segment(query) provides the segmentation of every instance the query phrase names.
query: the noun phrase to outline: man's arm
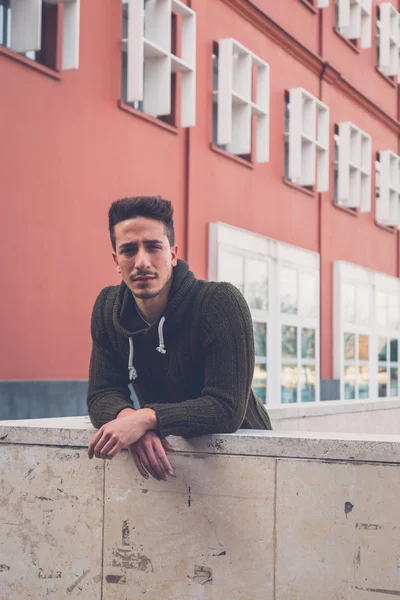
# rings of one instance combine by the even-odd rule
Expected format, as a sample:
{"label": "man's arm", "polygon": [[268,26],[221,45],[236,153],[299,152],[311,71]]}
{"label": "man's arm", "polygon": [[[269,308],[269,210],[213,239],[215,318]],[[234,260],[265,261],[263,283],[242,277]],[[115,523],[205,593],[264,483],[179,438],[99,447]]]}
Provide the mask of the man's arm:
{"label": "man's arm", "polygon": [[244,419],[254,370],[254,344],[252,320],[246,301],[237,289],[228,282],[211,287],[202,307],[199,325],[202,339],[204,358],[204,384],[200,397],[187,400],[181,403],[167,404],[158,403],[146,405],[156,411],[158,422],[158,431],[162,437],[173,435],[191,437],[211,433],[228,433],[236,431],[241,425]]}

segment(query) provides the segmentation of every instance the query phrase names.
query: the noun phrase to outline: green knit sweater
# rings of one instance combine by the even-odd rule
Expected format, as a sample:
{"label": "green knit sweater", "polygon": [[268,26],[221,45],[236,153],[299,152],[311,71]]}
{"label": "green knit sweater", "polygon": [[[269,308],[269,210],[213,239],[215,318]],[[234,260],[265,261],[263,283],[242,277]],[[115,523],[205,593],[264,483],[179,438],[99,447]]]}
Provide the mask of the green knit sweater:
{"label": "green knit sweater", "polygon": [[231,284],[197,280],[184,261],[179,261],[174,269],[173,280],[165,313],[157,323],[147,326],[136,309],[134,297],[124,283],[103,289],[95,303],[92,316],[92,351],[87,402],[90,418],[96,428],[114,419],[121,410],[133,406],[128,385],[132,383],[141,406],[155,409],[158,421],[158,433],[162,436],[175,435],[188,437],[211,433],[230,433],[241,427],[249,429],[271,429],[269,417],[261,402],[256,398],[251,389],[254,366],[254,342],[251,316],[247,304],[238,290]]}

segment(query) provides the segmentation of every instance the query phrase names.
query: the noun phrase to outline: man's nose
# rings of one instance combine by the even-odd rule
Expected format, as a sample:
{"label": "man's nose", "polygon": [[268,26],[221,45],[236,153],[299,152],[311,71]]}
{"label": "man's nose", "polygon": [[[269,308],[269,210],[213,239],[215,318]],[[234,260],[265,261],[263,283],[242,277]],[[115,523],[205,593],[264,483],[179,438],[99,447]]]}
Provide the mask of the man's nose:
{"label": "man's nose", "polygon": [[137,252],[135,264],[136,268],[142,270],[149,268],[150,264],[149,256],[147,252],[143,249],[142,249]]}

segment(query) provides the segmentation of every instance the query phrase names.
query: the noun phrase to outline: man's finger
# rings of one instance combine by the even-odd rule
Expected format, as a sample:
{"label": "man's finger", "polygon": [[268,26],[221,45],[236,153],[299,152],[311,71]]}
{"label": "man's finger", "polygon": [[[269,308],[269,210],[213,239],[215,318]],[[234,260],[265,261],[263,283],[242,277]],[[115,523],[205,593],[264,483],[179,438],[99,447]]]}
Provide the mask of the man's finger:
{"label": "man's finger", "polygon": [[163,447],[166,451],[175,452],[179,451],[178,450],[178,449],[174,447],[168,442],[166,438],[161,438],[161,442]]}
{"label": "man's finger", "polygon": [[137,451],[141,462],[144,467],[152,477],[159,481],[161,480],[161,478],[158,474],[153,468],[145,451],[142,447],[138,447]]}
{"label": "man's finger", "polygon": [[111,437],[111,433],[107,433],[103,432],[103,434],[101,438],[97,443],[94,448],[94,453],[97,458],[101,458],[101,451],[104,446],[110,438]]}
{"label": "man's finger", "polygon": [[[144,449],[147,456],[150,464],[152,468],[162,480],[167,480],[167,477],[163,467],[158,460],[158,456],[154,450],[153,443],[144,443]],[[162,451],[166,457],[163,448]],[[161,444],[158,445],[162,448]],[[156,440],[156,438],[153,439]]]}
{"label": "man's finger", "polygon": [[93,437],[90,442],[88,448],[88,455],[90,459],[92,459],[94,454],[94,449],[98,441],[101,439],[103,432],[102,428],[100,428]]}
{"label": "man's finger", "polygon": [[108,458],[108,456],[112,449],[118,441],[118,439],[111,436],[104,446],[103,447],[100,453],[100,457],[104,459]]}
{"label": "man's finger", "polygon": [[143,466],[136,452],[136,450],[129,448],[130,453],[139,472],[146,480],[150,477],[148,473]]}
{"label": "man's finger", "polygon": [[173,469],[171,464],[165,452],[162,442],[158,438],[154,438],[153,442],[153,446],[156,457],[161,464],[165,472],[170,475],[173,475]]}
{"label": "man's finger", "polygon": [[114,458],[123,447],[123,445],[122,443],[118,441],[113,447],[111,451],[108,453],[107,458],[111,460],[113,458]]}

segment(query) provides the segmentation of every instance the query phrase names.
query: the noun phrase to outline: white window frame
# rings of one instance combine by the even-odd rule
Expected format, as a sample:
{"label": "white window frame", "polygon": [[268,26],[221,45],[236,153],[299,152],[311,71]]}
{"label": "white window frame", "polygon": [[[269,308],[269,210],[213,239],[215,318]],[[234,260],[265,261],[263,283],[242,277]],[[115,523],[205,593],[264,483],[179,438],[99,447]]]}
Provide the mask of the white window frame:
{"label": "white window frame", "polygon": [[[218,90],[213,92],[217,97],[217,144],[221,146],[227,146],[227,151],[236,155],[252,154],[252,116],[256,119],[256,129],[255,162],[262,163],[269,161],[270,114],[270,65],[231,37],[218,41]],[[253,102],[253,67],[256,73],[255,92],[255,98]]]}
{"label": "white window frame", "polygon": [[[315,401],[312,405],[320,401],[320,361],[319,268],[319,254],[283,243],[246,230],[223,223],[210,223],[209,232],[209,280],[220,281],[225,280],[220,268],[219,258],[222,251],[237,254],[266,262],[268,266],[268,311],[258,311],[250,308],[253,321],[267,323],[268,330],[267,345],[267,407],[289,406],[281,403],[282,325],[292,325],[298,328],[297,359],[300,363],[306,364],[310,361],[301,358],[301,328],[315,328],[315,361],[310,359],[316,369]],[[302,317],[298,315],[283,314],[280,310],[280,289],[279,282],[280,270],[283,266],[295,269],[297,273],[310,272],[316,277],[316,298],[317,314],[313,317]],[[300,374],[298,378],[297,404],[301,404],[300,379]],[[290,361],[284,359],[285,363]]]}
{"label": "white window frame", "polygon": [[311,186],[316,185],[318,193],[328,191],[329,187],[329,107],[302,88],[292,88],[289,93],[289,130],[288,134],[289,148],[288,175],[293,182],[303,186]]}
{"label": "white window frame", "polygon": [[[346,364],[344,357],[344,334],[369,335],[369,400],[378,400],[378,338],[383,337],[400,340],[400,323],[398,328],[380,326],[377,321],[377,313],[376,304],[377,292],[382,291],[389,296],[394,296],[400,304],[400,280],[396,278],[349,263],[342,261],[335,261],[334,266],[333,293],[333,356],[334,378],[340,381],[340,400],[344,400],[344,368]],[[369,297],[369,319],[368,324],[344,322],[344,300],[343,287],[346,283],[354,286],[356,290],[360,288],[367,288]],[[356,344],[356,365],[358,369],[357,346]],[[356,382],[356,401],[358,398],[358,386]],[[347,400],[351,403],[355,400]]]}
{"label": "white window frame", "polygon": [[339,146],[338,173],[338,193],[337,204],[349,208],[357,208],[362,212],[371,212],[371,176],[372,154],[372,141],[371,137],[351,122],[343,122],[339,124],[339,136],[338,140]]}
{"label": "white window frame", "polygon": [[[196,13],[179,0],[125,0],[123,4],[128,4],[128,37],[122,40],[122,51],[127,53],[127,103],[142,102],[144,112],[155,117],[165,116],[171,114],[171,77],[173,73],[181,73],[181,106],[180,123],[181,127],[191,127],[195,125],[196,117]],[[181,48],[181,57],[174,55],[171,48],[172,36],[171,17],[173,12],[182,17]]]}
{"label": "white window frame", "polygon": [[400,156],[389,150],[379,152],[379,160],[378,165],[376,162],[377,180],[379,176],[379,183],[376,187],[379,188],[379,196],[376,200],[376,220],[379,224],[400,229]]}
{"label": "white window frame", "polygon": [[79,41],[80,19],[80,0],[10,0],[11,16],[11,40],[10,49],[19,53],[41,51],[42,12],[42,4],[44,1],[48,4],[64,4],[62,43],[62,58],[61,62],[63,70],[78,69],[79,65]]}
{"label": "white window frame", "polygon": [[379,56],[378,67],[386,76],[400,78],[400,15],[397,9],[389,2],[384,2],[379,5],[379,13],[380,17],[377,23],[379,28]]}
{"label": "white window frame", "polygon": [[337,22],[337,28],[343,36],[350,40],[360,40],[360,47],[364,49],[371,48],[372,42],[372,0],[335,0],[337,4],[338,15]]}

